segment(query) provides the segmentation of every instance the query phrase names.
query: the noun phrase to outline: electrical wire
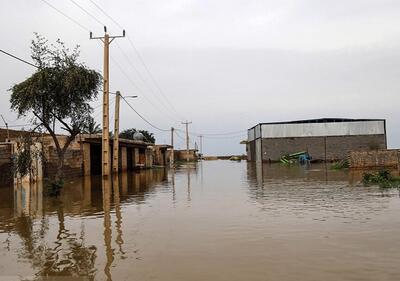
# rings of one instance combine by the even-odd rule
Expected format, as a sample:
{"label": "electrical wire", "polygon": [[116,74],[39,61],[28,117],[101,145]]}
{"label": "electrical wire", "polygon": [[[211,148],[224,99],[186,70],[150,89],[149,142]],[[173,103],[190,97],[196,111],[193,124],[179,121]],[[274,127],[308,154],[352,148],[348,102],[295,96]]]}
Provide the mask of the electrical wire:
{"label": "electrical wire", "polygon": [[[150,91],[154,94],[155,94],[152,88],[148,86],[147,82],[146,81],[134,65],[128,56],[123,50],[118,43],[116,43],[118,48],[135,71],[139,77]],[[98,23],[104,26],[105,24],[103,23],[96,17],[80,5],[73,0],[69,0],[77,7],[88,15]],[[91,1],[100,11],[115,23],[121,28],[123,27],[120,25],[110,16],[93,1]],[[145,66],[146,69],[147,67],[142,58],[140,58]],[[153,76],[151,78],[154,80]],[[159,87],[158,84],[157,87]],[[177,119],[173,120],[176,121],[176,120]]]}
{"label": "electrical wire", "polygon": [[39,67],[35,65],[34,64],[27,61],[12,54],[1,49],[0,48],[0,52],[1,52],[7,55],[24,63],[34,67],[38,69],[39,69]]}
{"label": "electrical wire", "polygon": [[49,1],[44,0],[40,0],[50,7],[68,19],[86,31],[90,32],[90,30],[77,21],[60,10],[48,2]]}
{"label": "electrical wire", "polygon": [[[117,67],[121,72],[128,80],[128,82],[140,92],[146,101],[150,104],[158,111],[162,111],[161,108],[156,105],[153,101],[149,99],[142,89],[136,84],[130,76],[130,75],[126,73],[126,72],[118,62],[111,56],[110,55],[111,60]],[[176,122],[176,119],[171,116],[173,115],[167,115],[169,118],[175,122]],[[165,114],[165,111],[164,112]]]}
{"label": "electrical wire", "polygon": [[[167,103],[171,108],[177,115],[181,120],[186,119],[181,116],[173,105],[169,100],[157,81],[156,80],[144,60],[142,56],[137,49],[134,44],[132,39],[127,34],[126,36],[128,40],[128,41],[139,59],[141,63],[144,67],[150,78]],[[120,24],[112,17],[107,13],[96,3],[92,0],[89,1],[94,5],[108,18],[115,24],[122,29],[122,25]]]}
{"label": "electrical wire", "polygon": [[105,26],[105,24],[103,23],[90,13],[84,8],[73,0],[70,0],[70,2],[71,2],[81,10],[93,19],[98,23],[103,26]]}
{"label": "electrical wire", "polygon": [[[111,56],[110,57],[112,62],[116,65],[119,70],[127,79],[130,84],[134,87],[141,93],[143,98],[158,111],[161,111],[161,109],[146,96],[148,95],[145,95],[143,90],[138,86],[126,72],[118,62]],[[175,121],[173,118],[171,119]],[[167,117],[171,118],[170,116]]]}
{"label": "electrical wire", "polygon": [[[202,136],[207,138],[220,137],[226,137],[226,138],[238,136],[245,135],[247,131],[248,130],[241,130],[239,131],[228,132],[220,133],[212,133],[206,134],[208,133],[203,133],[189,132],[189,135],[198,136]],[[185,131],[181,129],[177,128],[176,130],[180,131],[184,133]],[[242,134],[237,134],[240,133]]]}
{"label": "electrical wire", "polygon": [[[156,96],[156,94],[154,91],[152,87],[150,87],[148,83],[140,73],[133,63],[129,57],[124,51],[118,43],[117,41],[116,44],[118,48],[125,58],[128,63],[136,73],[137,75],[149,91]],[[170,113],[170,109],[169,109],[159,100],[157,101],[159,101],[161,105],[163,105],[166,111],[163,111],[166,113],[173,118],[171,119],[176,122],[176,121],[178,122],[182,121],[180,119],[176,119],[173,115],[169,115]]]}
{"label": "electrical wire", "polygon": [[160,131],[170,131],[167,129],[162,129],[158,127],[150,122],[145,118],[136,110],[134,109],[130,103],[126,100],[124,96],[121,96],[121,97],[130,108],[144,121],[152,127]]}
{"label": "electrical wire", "polygon": [[97,4],[92,0],[88,0],[95,6],[108,18],[116,25],[120,28],[123,29],[124,29],[123,27],[110,16]]}
{"label": "electrical wire", "polygon": [[[171,108],[181,119],[186,119],[181,116],[173,105],[169,100],[149,69],[143,58],[135,46],[132,39],[127,35],[127,39],[146,71],[151,80],[166,102]],[[198,136],[203,136],[204,138],[213,139],[233,138],[234,137],[244,136],[244,134],[238,135],[233,135],[242,132],[246,132],[243,130],[239,131],[230,132],[222,133],[203,133],[203,134],[192,132],[188,134]],[[45,0],[40,0],[50,7],[86,31],[91,31],[83,25],[73,18],[68,15]],[[100,7],[94,0],[88,0],[98,9],[109,19],[120,28],[122,29],[123,27]],[[98,23],[104,26],[104,24],[93,15],[75,1],[74,0],[70,0],[72,3]],[[154,125],[145,118],[138,112],[123,98],[124,100],[132,110],[147,123],[154,128],[160,131],[170,131],[168,130],[162,129]],[[114,62],[123,74],[127,77],[129,82],[142,93],[144,92],[137,86],[130,77],[114,59]],[[39,67],[0,49],[3,53],[34,67],[38,68]],[[152,90],[146,83],[144,78],[140,74],[138,70],[134,66],[130,59],[127,60],[132,66],[138,74],[138,75],[148,88]],[[155,108],[159,109],[156,105],[147,98],[146,95],[143,95],[148,102]],[[118,45],[119,49],[120,49],[124,56],[129,57],[122,50],[122,48]],[[180,131],[184,132],[179,129],[175,129]]]}

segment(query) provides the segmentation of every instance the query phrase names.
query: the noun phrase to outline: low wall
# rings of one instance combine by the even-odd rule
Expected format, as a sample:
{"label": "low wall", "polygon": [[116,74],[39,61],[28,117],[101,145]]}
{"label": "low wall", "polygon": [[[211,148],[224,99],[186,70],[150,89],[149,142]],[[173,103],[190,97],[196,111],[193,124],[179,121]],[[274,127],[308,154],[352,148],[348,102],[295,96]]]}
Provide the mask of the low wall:
{"label": "low wall", "polygon": [[359,169],[368,168],[384,167],[391,168],[396,168],[400,167],[400,150],[375,150],[371,151],[356,151],[350,152],[349,157],[349,164],[351,168],[361,168]]}
{"label": "low wall", "polygon": [[[361,135],[359,136],[339,136],[317,137],[304,137],[282,138],[263,138],[261,144],[262,161],[279,161],[282,155],[303,151],[308,151],[313,160],[328,161],[338,161],[346,158],[351,151],[365,151],[377,149],[381,150],[386,149],[386,142],[385,135]],[[250,150],[250,155],[255,154],[251,156],[250,161],[256,161],[258,151],[252,152]],[[256,145],[250,145],[249,148],[254,149]]]}
{"label": "low wall", "polygon": [[0,185],[3,186],[7,186],[12,184],[13,182],[12,168],[11,149],[11,144],[0,144]]}
{"label": "low wall", "polygon": [[[63,170],[65,178],[70,178],[79,177],[83,175],[83,158],[82,153],[80,149],[67,149],[64,159],[64,168]],[[56,171],[58,158],[56,150],[52,147],[48,147],[48,153],[46,156],[45,173],[46,178],[50,176],[55,175]]]}

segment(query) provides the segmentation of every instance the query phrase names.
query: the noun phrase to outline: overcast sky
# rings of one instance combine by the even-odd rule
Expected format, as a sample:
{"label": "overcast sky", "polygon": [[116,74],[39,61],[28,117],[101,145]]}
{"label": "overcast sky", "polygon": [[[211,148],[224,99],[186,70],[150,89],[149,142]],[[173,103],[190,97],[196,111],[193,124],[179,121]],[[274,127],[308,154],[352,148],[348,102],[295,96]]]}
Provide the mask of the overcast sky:
{"label": "overcast sky", "polygon": [[[154,83],[127,38],[119,39],[111,44],[111,64],[110,87],[112,91],[120,90],[125,95],[136,94],[140,97],[130,102],[146,118],[160,128],[184,128],[180,122],[183,118],[193,122],[190,128],[194,133],[215,134],[245,130],[260,122],[266,122],[328,117],[371,118],[386,118],[389,147],[400,147],[400,127],[397,122],[400,118],[400,52],[400,1],[372,0],[274,0],[253,1],[249,0],[112,0],[93,0],[124,28],[159,86]],[[0,11],[1,48],[30,61],[30,43],[36,31],[53,42],[60,37],[68,46],[81,45],[81,58],[89,67],[102,71],[102,44],[89,39],[88,28],[96,35],[103,35],[102,26],[69,0],[45,0],[78,22],[80,27],[47,5],[41,0],[14,0],[3,2]],[[9,110],[10,87],[31,75],[36,69],[0,54],[1,73],[0,82],[0,111],[11,125],[26,124],[28,120],[20,120]],[[240,132],[229,138],[218,136],[205,137],[203,143],[204,154],[227,154],[244,152],[244,147],[238,143],[244,138]],[[158,132],[143,121],[125,105],[121,105],[121,128],[145,128],[155,133],[158,143],[169,142],[169,133]],[[109,33],[118,35],[122,30],[108,18],[89,0],[73,0],[109,27]],[[100,107],[93,112],[97,121],[101,122]],[[183,141],[176,137],[177,146],[183,148]],[[95,101],[92,106],[98,106],[101,101]],[[192,142],[200,141],[192,136]]]}

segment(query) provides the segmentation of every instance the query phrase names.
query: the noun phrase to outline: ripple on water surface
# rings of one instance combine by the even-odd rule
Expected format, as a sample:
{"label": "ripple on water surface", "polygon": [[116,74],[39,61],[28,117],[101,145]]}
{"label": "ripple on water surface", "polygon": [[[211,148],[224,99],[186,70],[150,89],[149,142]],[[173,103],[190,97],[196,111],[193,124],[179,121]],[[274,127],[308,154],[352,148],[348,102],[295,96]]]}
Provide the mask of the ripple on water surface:
{"label": "ripple on water surface", "polygon": [[377,187],[365,187],[359,184],[360,172],[330,170],[323,165],[300,166],[260,165],[244,162],[210,161],[185,165],[174,169],[159,169],[125,173],[104,182],[99,176],[74,180],[65,187],[58,198],[44,196],[41,184],[16,188],[0,187],[0,273],[9,276],[32,276],[37,279],[41,276],[85,276],[90,280],[304,280],[400,280],[400,215],[399,190],[382,190]]}

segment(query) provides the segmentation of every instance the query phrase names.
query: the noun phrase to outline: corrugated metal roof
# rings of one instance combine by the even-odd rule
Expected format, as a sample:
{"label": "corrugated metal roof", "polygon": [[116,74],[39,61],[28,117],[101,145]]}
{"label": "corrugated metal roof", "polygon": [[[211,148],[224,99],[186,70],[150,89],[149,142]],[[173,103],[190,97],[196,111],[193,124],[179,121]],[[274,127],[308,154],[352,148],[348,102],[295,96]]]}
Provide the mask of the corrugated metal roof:
{"label": "corrugated metal roof", "polygon": [[276,124],[293,124],[314,123],[326,123],[347,122],[358,122],[379,121],[387,121],[384,119],[362,119],[342,118],[319,118],[315,119],[298,120],[290,121],[286,121],[272,122],[260,123],[254,126],[249,129],[250,130],[261,124],[261,125]]}

